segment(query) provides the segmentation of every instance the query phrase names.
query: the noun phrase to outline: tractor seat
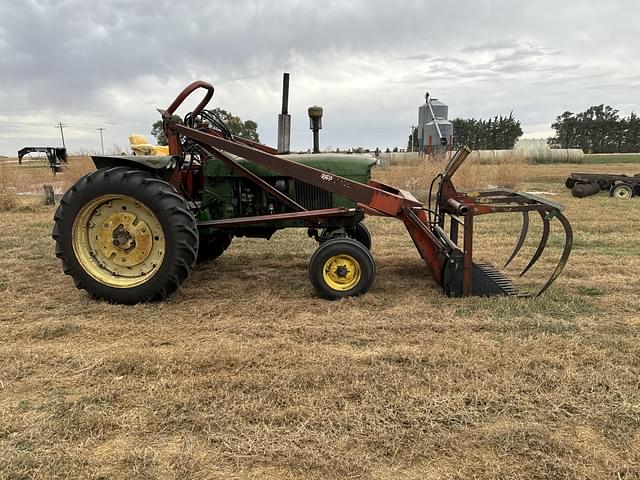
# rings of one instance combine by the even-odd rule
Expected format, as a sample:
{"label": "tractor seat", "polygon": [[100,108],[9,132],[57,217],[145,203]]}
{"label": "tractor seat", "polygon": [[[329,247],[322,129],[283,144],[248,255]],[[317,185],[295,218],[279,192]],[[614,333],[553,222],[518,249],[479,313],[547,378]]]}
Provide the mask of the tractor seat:
{"label": "tractor seat", "polygon": [[148,155],[169,156],[169,146],[162,146],[154,145],[150,144],[145,136],[136,134],[131,134],[129,137],[130,145],[132,150],[135,155]]}

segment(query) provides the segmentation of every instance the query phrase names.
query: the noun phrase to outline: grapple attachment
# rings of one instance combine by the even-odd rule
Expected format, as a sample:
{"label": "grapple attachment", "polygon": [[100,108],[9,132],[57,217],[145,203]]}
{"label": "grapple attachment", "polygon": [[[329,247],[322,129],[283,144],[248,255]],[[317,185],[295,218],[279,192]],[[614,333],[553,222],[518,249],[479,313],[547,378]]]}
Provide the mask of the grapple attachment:
{"label": "grapple attachment", "polygon": [[[527,238],[530,224],[530,212],[537,212],[542,222],[542,232],[540,241],[531,258],[520,274],[525,275],[541,257],[549,239],[552,221],[557,220],[563,230],[564,244],[559,260],[548,279],[536,294],[540,295],[557,279],[567,262],[571,251],[573,240],[571,225],[562,212],[563,206],[538,196],[505,189],[494,189],[471,194],[457,191],[453,185],[451,178],[471,151],[464,146],[453,157],[442,174],[434,179],[434,183],[439,181],[434,208],[430,204],[427,209],[428,215],[415,216],[414,221],[424,221],[435,238],[435,243],[438,247],[440,266],[440,281],[445,292],[451,296],[477,295],[482,296],[507,295],[528,295],[517,290],[512,281],[491,264],[473,263],[473,225],[475,217],[493,213],[522,213],[523,222],[521,231],[512,253],[507,260],[504,267],[508,266],[520,252]],[[462,228],[462,245],[457,241]],[[449,234],[444,230],[447,224],[449,228]]]}

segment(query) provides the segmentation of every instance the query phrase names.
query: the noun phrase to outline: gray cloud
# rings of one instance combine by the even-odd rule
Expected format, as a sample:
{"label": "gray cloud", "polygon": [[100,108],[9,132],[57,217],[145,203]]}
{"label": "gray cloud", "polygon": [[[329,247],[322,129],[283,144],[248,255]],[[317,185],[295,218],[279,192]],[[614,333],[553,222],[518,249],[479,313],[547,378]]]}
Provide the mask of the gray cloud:
{"label": "gray cloud", "polygon": [[58,141],[52,125],[60,120],[70,125],[67,137],[70,148],[97,148],[99,140],[95,127],[106,126],[106,142],[125,145],[129,131],[147,132],[157,116],[155,108],[166,106],[182,87],[194,79],[202,78],[216,84],[216,104],[244,117],[257,120],[263,140],[273,144],[282,70],[292,72],[291,98],[295,147],[306,148],[309,142],[305,108],[313,103],[322,104],[327,112],[322,143],[339,147],[403,145],[426,88],[450,105],[451,115],[484,117],[511,111],[536,133],[564,110],[580,110],[597,103],[608,103],[623,111],[638,110],[637,88],[640,65],[634,46],[640,30],[640,8],[635,1],[621,0],[612,5],[590,0],[574,4],[537,0],[523,5],[505,0],[452,2],[359,0],[314,2],[303,0],[262,1],[160,0],[87,2],[79,0],[0,0],[0,153],[11,154],[24,144]]}

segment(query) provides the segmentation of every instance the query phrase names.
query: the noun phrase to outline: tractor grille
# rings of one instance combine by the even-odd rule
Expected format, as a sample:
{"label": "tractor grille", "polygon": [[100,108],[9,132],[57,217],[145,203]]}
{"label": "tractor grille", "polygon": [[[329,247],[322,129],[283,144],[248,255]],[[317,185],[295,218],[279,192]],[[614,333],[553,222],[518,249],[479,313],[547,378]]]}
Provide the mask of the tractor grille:
{"label": "tractor grille", "polygon": [[325,190],[301,181],[297,180],[295,182],[295,200],[306,209],[310,210],[331,208],[332,204],[331,199],[331,193]]}

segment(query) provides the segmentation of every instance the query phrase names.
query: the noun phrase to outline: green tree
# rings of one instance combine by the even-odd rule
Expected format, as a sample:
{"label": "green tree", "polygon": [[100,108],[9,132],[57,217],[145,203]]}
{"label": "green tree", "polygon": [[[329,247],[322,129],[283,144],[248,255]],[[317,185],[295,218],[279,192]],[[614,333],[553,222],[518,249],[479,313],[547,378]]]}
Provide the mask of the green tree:
{"label": "green tree", "polygon": [[[255,121],[251,120],[242,121],[240,117],[232,115],[230,112],[220,108],[216,108],[210,111],[224,123],[232,134],[240,137],[254,141],[259,142],[259,136],[257,131],[258,125]],[[152,126],[151,134],[155,137],[158,145],[167,145],[167,139],[163,128],[163,124],[162,120],[157,120]],[[178,123],[182,123],[182,119],[178,115],[173,115],[173,119]]]}
{"label": "green tree", "polygon": [[513,148],[517,140],[523,133],[520,122],[514,118],[512,112],[508,117],[500,115],[487,120],[471,118],[472,119],[465,119],[457,118],[452,121],[454,133],[454,144],[457,146],[467,145],[474,149],[509,149]]}
{"label": "green tree", "polygon": [[[156,138],[157,145],[166,146],[168,143],[166,135],[163,126],[163,120],[158,120],[152,124],[151,135]],[[183,122],[181,117],[177,115],[172,115],[173,120],[178,123],[182,123]]]}
{"label": "green tree", "polygon": [[230,112],[220,108],[216,108],[210,111],[221,120],[227,127],[232,134],[253,141],[259,142],[259,136],[257,131],[258,125],[255,121],[251,120],[242,121],[240,117],[232,115]]}
{"label": "green tree", "polygon": [[418,127],[416,125],[413,129],[412,133],[409,135],[407,145],[407,151],[409,152],[411,151],[416,152],[420,151],[419,150]]}
{"label": "green tree", "polygon": [[634,152],[640,150],[640,118],[633,112],[627,118],[620,118],[616,109],[602,104],[596,106],[592,106],[583,112],[577,114],[567,111],[557,117],[555,122],[551,126],[557,134],[547,141],[552,147],[565,148],[580,148],[586,152],[603,153]]}

